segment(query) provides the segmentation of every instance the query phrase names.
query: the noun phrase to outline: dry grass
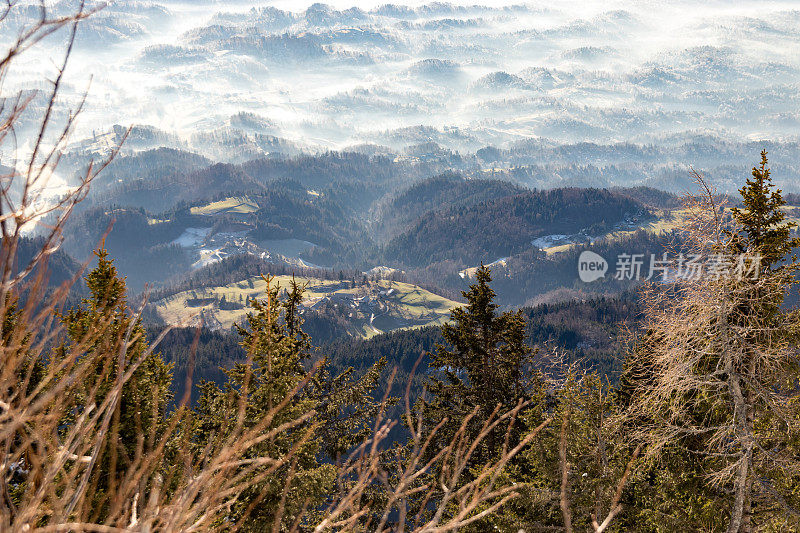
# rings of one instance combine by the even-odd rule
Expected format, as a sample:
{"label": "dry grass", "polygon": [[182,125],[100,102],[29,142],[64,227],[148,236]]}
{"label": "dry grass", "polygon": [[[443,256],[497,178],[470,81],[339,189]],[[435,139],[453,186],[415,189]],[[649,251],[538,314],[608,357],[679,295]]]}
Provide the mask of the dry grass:
{"label": "dry grass", "polygon": [[[41,208],[40,192],[55,169],[81,106],[73,110],[66,124],[53,125],[52,116],[78,24],[91,14],[80,6],[72,16],[50,18],[42,2],[40,21],[23,31],[14,47],[0,61],[0,87],[16,57],[46,36],[58,31],[69,31],[70,38],[59,74],[52,84],[47,107],[26,164],[16,163],[11,174],[3,177],[0,197],[2,240],[0,300],[0,321],[3,325],[0,372],[0,530],[12,532],[93,531],[210,531],[239,529],[243,522],[231,523],[226,516],[247,489],[279,471],[286,477],[287,488],[294,474],[292,464],[297,446],[277,458],[253,453],[257,445],[291,429],[301,427],[316,414],[312,411],[280,424],[273,421],[307,385],[313,372],[251,428],[244,425],[245,408],[241,405],[232,432],[212,447],[194,453],[188,444],[191,413],[186,393],[175,412],[157,424],[142,425],[131,455],[124,454],[119,429],[123,397],[126,386],[166,332],[144,352],[132,352],[141,332],[135,327],[140,311],[124,310],[127,328],[115,329],[113,313],[100,313],[85,331],[64,343],[66,333],[58,314],[75,279],[51,291],[47,289],[47,260],[59,246],[62,230],[74,206],[84,198],[97,175],[116,155],[119,147],[112,149],[104,161],[90,164],[77,187],[54,204]],[[340,471],[341,490],[315,531],[350,530],[357,524],[372,530],[452,531],[493,512],[518,493],[515,488],[498,482],[502,469],[541,430],[541,426],[513,447],[507,446],[467,482],[463,480],[464,471],[480,441],[496,427],[512,426],[524,406],[520,404],[507,412],[497,412],[487,421],[465,420],[450,444],[423,463],[422,457],[436,431],[423,435],[420,422],[407,407],[408,423],[412,429],[413,449],[402,460],[403,469],[389,480],[380,460],[388,431],[398,422],[378,417],[373,434],[355,450]],[[431,485],[418,482],[431,468],[442,473],[437,482],[444,492],[430,517],[405,517],[406,501],[432,491]],[[16,120],[32,99],[21,94],[17,98],[5,99],[0,110],[0,148],[14,138]],[[21,229],[46,220],[44,245],[28,264],[17,264]],[[363,492],[376,483],[385,486],[388,496],[385,511],[376,514],[364,505]],[[299,530],[298,522],[282,523],[280,509],[275,522],[278,531]],[[483,427],[476,440],[466,438],[464,428],[475,422]],[[18,6],[9,1],[0,11],[0,21]],[[137,404],[131,407],[137,425],[143,416]],[[393,510],[400,511],[400,519],[388,522]],[[146,398],[152,391],[142,390],[135,396]],[[105,478],[101,465],[112,465]]]}

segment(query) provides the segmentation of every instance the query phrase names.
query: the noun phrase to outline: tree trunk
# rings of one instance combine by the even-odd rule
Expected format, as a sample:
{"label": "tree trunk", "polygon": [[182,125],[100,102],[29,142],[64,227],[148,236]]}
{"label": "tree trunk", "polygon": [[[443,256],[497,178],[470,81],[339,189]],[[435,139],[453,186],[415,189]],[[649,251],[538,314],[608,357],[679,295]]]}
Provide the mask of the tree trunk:
{"label": "tree trunk", "polygon": [[562,421],[559,445],[559,455],[561,471],[560,504],[564,522],[564,529],[566,533],[572,533],[572,516],[569,498],[569,464],[567,458],[567,432],[569,421],[571,414],[571,409],[567,408]]}
{"label": "tree trunk", "polygon": [[749,418],[748,414],[749,410],[741,390],[739,375],[730,371],[728,381],[729,388],[734,404],[734,418],[735,432],[741,445],[743,453],[735,480],[735,496],[731,511],[731,517],[726,533],[742,533],[745,504],[750,498],[751,480],[751,469],[753,446],[751,429],[747,424]]}

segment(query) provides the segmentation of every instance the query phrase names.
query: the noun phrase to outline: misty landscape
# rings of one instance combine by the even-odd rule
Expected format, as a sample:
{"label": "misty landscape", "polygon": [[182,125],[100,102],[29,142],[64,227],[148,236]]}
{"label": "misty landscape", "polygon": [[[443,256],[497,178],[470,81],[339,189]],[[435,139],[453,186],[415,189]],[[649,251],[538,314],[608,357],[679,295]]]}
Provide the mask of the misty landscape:
{"label": "misty landscape", "polygon": [[800,6],[795,2],[505,2],[349,1],[9,0],[0,4],[0,186],[2,363],[0,367],[0,531],[511,531],[724,531],[732,533],[800,531],[800,293],[797,288],[800,211]]}
{"label": "misty landscape", "polygon": [[[224,3],[145,2],[121,0],[110,5],[86,21],[78,31],[60,103],[63,113],[88,86],[90,96],[71,140],[70,155],[76,159],[109,147],[124,128],[135,127],[123,151],[128,155],[163,147],[199,154],[212,162],[231,163],[337,150],[412,160],[437,160],[470,173],[493,171],[528,186],[549,187],[560,185],[599,186],[645,184],[675,191],[685,184],[688,165],[701,166],[732,190],[736,185],[734,171],[754,140],[785,144],[774,160],[797,178],[792,156],[800,127],[797,112],[799,14],[792,3],[720,4],[713,7],[640,3],[474,6],[439,3],[369,7],[315,4],[301,10],[238,2]],[[36,89],[54,65],[51,51],[67,37],[56,33],[17,64],[5,90]],[[35,8],[19,9],[3,22],[3,41],[10,42],[18,28],[39,16]],[[55,2],[54,12],[68,13],[76,2]],[[40,108],[36,102],[27,111],[32,118]],[[20,126],[35,126],[23,117]]]}

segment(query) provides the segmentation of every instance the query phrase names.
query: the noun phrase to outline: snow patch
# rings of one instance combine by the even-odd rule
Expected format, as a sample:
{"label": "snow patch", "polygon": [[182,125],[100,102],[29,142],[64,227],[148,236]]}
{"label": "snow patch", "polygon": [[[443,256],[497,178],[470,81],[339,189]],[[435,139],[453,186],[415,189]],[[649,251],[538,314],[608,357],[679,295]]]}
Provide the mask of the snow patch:
{"label": "snow patch", "polygon": [[[477,271],[479,267],[472,267],[461,270],[457,274],[463,279],[472,279]],[[503,267],[507,266],[508,257],[504,257],[496,260],[483,266],[487,267],[501,266]]]}
{"label": "snow patch", "polygon": [[533,240],[532,245],[537,248],[542,249],[550,248],[551,247],[566,244],[574,244],[573,236],[562,234],[551,234]]}
{"label": "snow patch", "polygon": [[179,237],[171,242],[187,248],[198,246],[203,243],[210,232],[212,228],[192,228],[190,227],[185,230]]}
{"label": "snow patch", "polygon": [[366,275],[373,278],[382,278],[397,273],[403,273],[403,271],[390,267],[381,265],[373,268],[367,271],[362,272]]}

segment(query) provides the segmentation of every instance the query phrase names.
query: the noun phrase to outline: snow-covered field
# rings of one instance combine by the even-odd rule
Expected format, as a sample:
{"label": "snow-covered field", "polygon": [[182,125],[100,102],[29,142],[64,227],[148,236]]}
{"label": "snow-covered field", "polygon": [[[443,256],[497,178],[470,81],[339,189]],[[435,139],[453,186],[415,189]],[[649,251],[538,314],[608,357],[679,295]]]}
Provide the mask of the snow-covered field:
{"label": "snow-covered field", "polygon": [[173,243],[187,248],[201,245],[205,240],[212,228],[194,228],[190,227],[185,230],[178,238],[173,241]]}

